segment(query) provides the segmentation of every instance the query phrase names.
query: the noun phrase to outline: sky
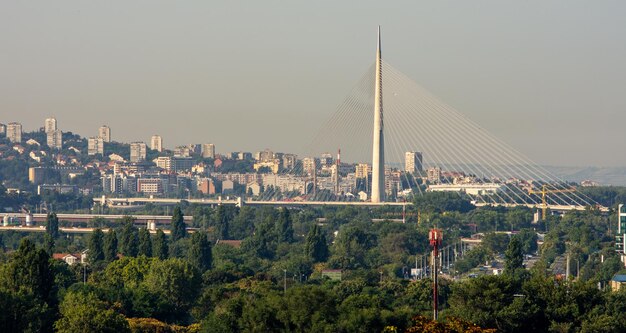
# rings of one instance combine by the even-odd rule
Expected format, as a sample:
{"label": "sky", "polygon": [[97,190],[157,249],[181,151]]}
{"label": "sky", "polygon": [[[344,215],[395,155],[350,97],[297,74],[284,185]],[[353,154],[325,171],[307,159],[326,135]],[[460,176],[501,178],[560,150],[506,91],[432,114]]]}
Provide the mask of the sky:
{"label": "sky", "polygon": [[109,125],[114,141],[149,141],[152,134],[160,134],[167,148],[190,143],[214,142],[218,152],[272,150],[298,153],[303,150],[374,61],[377,25],[382,25],[384,60],[538,164],[568,166],[626,166],[626,33],[626,2],[562,0],[546,1],[202,1],[65,1],[27,1],[5,0],[0,5],[0,122],[20,121],[28,132],[43,126],[45,117],[56,116],[60,129],[94,137],[100,125]]}

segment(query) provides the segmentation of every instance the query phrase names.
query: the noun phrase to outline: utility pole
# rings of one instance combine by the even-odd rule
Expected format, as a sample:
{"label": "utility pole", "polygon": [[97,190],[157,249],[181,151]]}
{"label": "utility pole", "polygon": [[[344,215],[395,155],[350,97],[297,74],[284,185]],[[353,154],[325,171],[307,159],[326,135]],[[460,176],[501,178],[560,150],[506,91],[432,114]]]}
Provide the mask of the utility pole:
{"label": "utility pole", "polygon": [[287,270],[286,269],[282,270],[284,271],[284,293],[286,296],[287,286],[286,274]]}
{"label": "utility pole", "polygon": [[433,319],[436,321],[438,318],[438,255],[439,247],[441,246],[443,237],[441,229],[431,229],[429,233],[429,238],[430,244],[433,248],[432,255],[432,263],[433,289]]}

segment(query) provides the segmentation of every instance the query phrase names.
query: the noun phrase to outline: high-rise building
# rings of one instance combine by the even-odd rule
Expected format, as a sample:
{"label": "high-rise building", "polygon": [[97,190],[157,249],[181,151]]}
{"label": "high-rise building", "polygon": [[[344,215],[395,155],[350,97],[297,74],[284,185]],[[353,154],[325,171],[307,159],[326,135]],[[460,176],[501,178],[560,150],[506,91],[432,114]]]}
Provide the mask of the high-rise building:
{"label": "high-rise building", "polygon": [[151,149],[154,150],[161,152],[163,151],[162,137],[158,135],[153,135],[151,139]]}
{"label": "high-rise building", "polygon": [[131,163],[135,163],[143,161],[146,159],[147,147],[147,145],[143,142],[134,142],[130,144],[130,161]]}
{"label": "high-rise building", "polygon": [[215,157],[215,145],[213,144],[208,143],[202,145],[202,157],[205,158],[210,158],[214,159]]}
{"label": "high-rise building", "polygon": [[355,178],[369,178],[369,173],[371,173],[371,166],[368,164],[364,163],[360,163],[356,165],[355,172]]}
{"label": "high-rise building", "polygon": [[7,125],[6,134],[6,135],[10,142],[15,143],[20,143],[22,140],[22,125],[16,122],[12,122]]}
{"label": "high-rise building", "polygon": [[46,133],[47,137],[47,143],[48,147],[55,149],[62,149],[62,131],[57,129],[56,130],[50,131]]}
{"label": "high-rise building", "polygon": [[372,175],[371,198],[371,202],[375,203],[385,201],[385,171],[384,148],[383,103],[382,80],[381,38],[380,33],[380,26],[378,32],[377,48],[375,68],[374,114],[373,146],[372,163]]}
{"label": "high-rise building", "polygon": [[52,117],[51,118],[47,118],[45,121],[44,128],[45,133],[48,133],[57,130],[57,122],[56,118]]}
{"label": "high-rise building", "polygon": [[111,142],[111,131],[110,127],[104,125],[100,127],[98,133],[98,137],[102,138],[103,142]]}
{"label": "high-rise building", "polygon": [[302,159],[302,166],[303,172],[307,175],[311,176],[315,173],[318,168],[319,161],[315,158],[311,157],[306,157]]}
{"label": "high-rise building", "polygon": [[275,159],[275,155],[274,152],[268,149],[264,149],[266,150],[257,153],[257,160],[260,162],[267,162],[271,161]]}
{"label": "high-rise building", "polygon": [[6,136],[6,130],[7,128],[5,124],[0,123],[0,137],[2,137]]}
{"label": "high-rise building", "polygon": [[406,173],[410,173],[421,172],[423,168],[422,165],[422,153],[420,152],[406,152],[405,155],[405,171]]}
{"label": "high-rise building", "polygon": [[104,155],[104,142],[102,138],[98,137],[90,137],[88,140],[88,155],[92,156],[93,155],[99,154]]}

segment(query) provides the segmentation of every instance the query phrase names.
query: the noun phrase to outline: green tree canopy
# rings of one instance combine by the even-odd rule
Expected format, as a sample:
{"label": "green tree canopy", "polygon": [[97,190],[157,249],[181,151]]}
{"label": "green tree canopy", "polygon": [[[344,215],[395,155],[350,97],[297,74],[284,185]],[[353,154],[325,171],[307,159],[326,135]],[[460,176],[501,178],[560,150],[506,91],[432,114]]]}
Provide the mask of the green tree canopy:
{"label": "green tree canopy", "polygon": [[168,258],[168,246],[167,239],[162,229],[157,229],[153,244],[153,257],[163,260]]}
{"label": "green tree canopy", "polygon": [[93,292],[87,293],[71,291],[65,295],[60,305],[60,319],[54,325],[56,332],[63,333],[90,332],[103,332],[117,333],[130,332],[130,328],[124,316],[115,312],[110,305],[100,300]]}
{"label": "green tree canopy", "polygon": [[142,255],[144,256],[151,257],[153,254],[152,244],[152,240],[150,234],[150,232],[145,228],[143,228],[139,230],[139,238],[138,255]]}
{"label": "green tree canopy", "polygon": [[181,206],[177,206],[174,210],[171,222],[171,234],[172,242],[176,242],[180,239],[185,238],[187,234],[186,227],[184,220],[184,216],[180,207]]}
{"label": "green tree canopy", "polygon": [[138,252],[138,243],[139,239],[138,234],[138,229],[134,225],[134,219],[130,218],[126,218],[126,219],[120,232],[120,241],[119,248],[121,253],[125,256],[137,257]]}
{"label": "green tree canopy", "polygon": [[329,254],[328,246],[324,232],[320,228],[316,223],[311,228],[308,234],[306,239],[305,250],[306,254],[309,258],[315,262],[322,262],[326,260]]}
{"label": "green tree canopy", "polygon": [[104,244],[104,234],[101,229],[95,229],[93,233],[90,235],[88,245],[89,252],[88,253],[88,259],[90,263],[95,263],[101,261],[105,259]]}
{"label": "green tree canopy", "polygon": [[211,268],[212,262],[212,249],[211,244],[208,239],[206,233],[200,231],[192,234],[191,240],[191,244],[188,253],[188,260],[196,267],[202,272],[203,272]]}
{"label": "green tree canopy", "polygon": [[54,239],[58,238],[60,234],[59,231],[59,222],[56,213],[50,213],[47,215],[46,224],[46,233],[48,234]]}
{"label": "green tree canopy", "polygon": [[505,273],[509,274],[513,274],[517,270],[523,268],[523,253],[522,244],[520,238],[514,235],[509,243],[506,251],[505,252]]}
{"label": "green tree canopy", "polygon": [[292,242],[294,239],[293,223],[288,209],[284,207],[280,209],[278,220],[276,224],[276,230],[277,240],[280,242]]}
{"label": "green tree canopy", "polygon": [[104,238],[104,255],[105,261],[110,262],[117,259],[118,249],[118,241],[116,231],[110,228]]}

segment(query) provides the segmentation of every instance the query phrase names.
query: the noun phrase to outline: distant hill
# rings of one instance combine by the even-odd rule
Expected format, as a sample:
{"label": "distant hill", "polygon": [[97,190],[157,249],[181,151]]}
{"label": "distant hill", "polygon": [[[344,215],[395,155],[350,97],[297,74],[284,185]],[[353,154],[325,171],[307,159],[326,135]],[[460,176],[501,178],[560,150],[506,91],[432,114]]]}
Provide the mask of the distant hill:
{"label": "distant hill", "polygon": [[594,181],[601,185],[626,186],[626,167],[568,167],[544,166],[549,172],[565,180],[569,181],[580,182],[584,180],[589,180]]}

